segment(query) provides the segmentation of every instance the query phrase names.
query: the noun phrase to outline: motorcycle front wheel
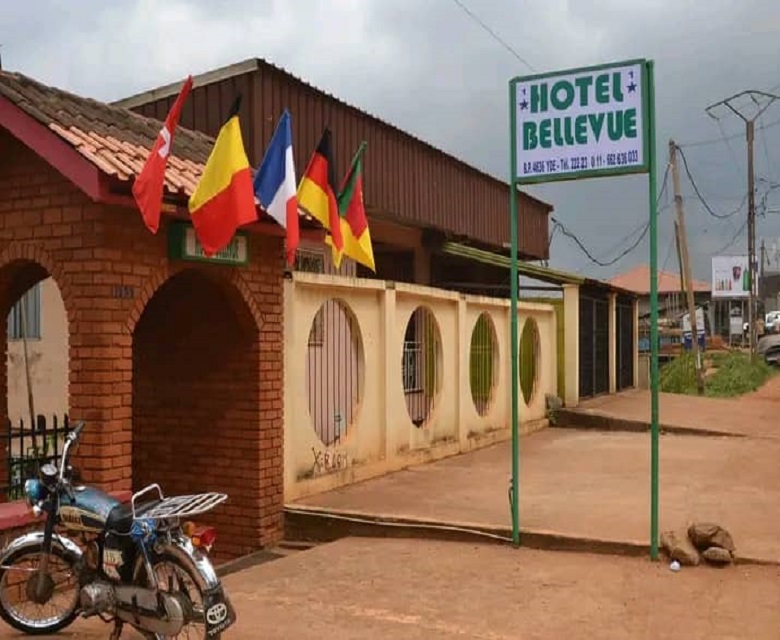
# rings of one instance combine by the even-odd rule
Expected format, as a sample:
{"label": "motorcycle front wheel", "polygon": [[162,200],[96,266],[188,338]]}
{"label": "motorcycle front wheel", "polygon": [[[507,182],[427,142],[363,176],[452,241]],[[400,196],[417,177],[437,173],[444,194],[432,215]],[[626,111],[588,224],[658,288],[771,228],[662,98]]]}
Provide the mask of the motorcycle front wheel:
{"label": "motorcycle front wheel", "polygon": [[42,546],[22,548],[12,554],[0,568],[0,618],[12,627],[28,635],[40,635],[57,633],[72,624],[78,613],[80,587],[77,574],[71,562],[59,548],[53,546],[44,578],[43,591],[39,597],[35,595],[39,575],[37,570],[42,557]]}

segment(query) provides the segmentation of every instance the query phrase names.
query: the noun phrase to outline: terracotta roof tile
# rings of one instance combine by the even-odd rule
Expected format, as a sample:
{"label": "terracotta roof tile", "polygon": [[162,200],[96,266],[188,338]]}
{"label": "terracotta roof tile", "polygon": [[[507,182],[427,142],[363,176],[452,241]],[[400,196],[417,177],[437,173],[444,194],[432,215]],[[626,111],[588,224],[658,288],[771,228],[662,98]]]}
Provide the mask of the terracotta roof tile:
{"label": "terracotta roof tile", "polygon": [[[650,270],[648,265],[640,265],[631,270],[614,277],[609,282],[614,286],[629,290],[644,295],[649,294],[650,286]],[[679,274],[658,270],[658,287],[659,293],[672,293],[681,291],[681,279]],[[711,292],[711,287],[710,283],[693,279],[693,291],[702,293]]]}
{"label": "terracotta roof tile", "polygon": [[[127,183],[140,172],[162,125],[160,121],[142,116],[124,108],[107,104],[44,85],[22,74],[0,71],[0,94],[36,120],[54,132],[107,174]],[[170,193],[188,196],[193,192],[215,140],[204,134],[178,126],[166,174],[166,188]]]}

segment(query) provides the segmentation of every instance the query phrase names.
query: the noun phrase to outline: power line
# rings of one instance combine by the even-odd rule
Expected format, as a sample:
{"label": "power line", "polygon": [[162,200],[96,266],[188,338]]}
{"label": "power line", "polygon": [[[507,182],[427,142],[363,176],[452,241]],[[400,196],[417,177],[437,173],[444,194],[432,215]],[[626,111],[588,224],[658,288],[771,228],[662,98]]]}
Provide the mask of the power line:
{"label": "power line", "polygon": [[748,223],[747,218],[745,221],[739,228],[729,242],[714,252],[714,255],[718,255],[723,253],[736,243],[736,242],[745,230]]}
{"label": "power line", "polygon": [[764,152],[767,163],[767,172],[774,173],[773,163],[770,158],[769,151],[769,147],[766,133],[764,128],[760,127],[761,135],[763,144]]}
{"label": "power line", "polygon": [[[632,244],[613,259],[605,262],[595,257],[593,254],[573,232],[569,231],[564,225],[555,218],[551,217],[554,226],[553,231],[558,230],[564,235],[572,240],[588,258],[592,262],[597,265],[603,267],[611,266],[619,261],[637,248],[644,239],[649,229],[650,223],[649,219],[639,227],[634,230],[626,237],[619,241],[618,246],[636,234],[641,228],[641,234]],[[667,187],[670,165],[667,164],[662,183],[661,189],[657,197],[657,202],[662,199]],[[659,213],[670,205],[657,210],[656,213]]]}
{"label": "power line", "polygon": [[454,3],[494,39],[530,70],[535,73],[538,71],[526,60],[510,45],[504,40],[490,27],[459,0],[453,0]]}
{"label": "power line", "polygon": [[660,271],[665,271],[670,258],[672,254],[672,249],[675,245],[675,235],[673,235],[669,244],[665,258]]}
{"label": "power line", "polygon": [[[736,133],[718,138],[713,138],[687,142],[688,143],[678,144],[678,148],[693,148],[710,145],[718,144],[732,140],[745,138],[743,133]],[[776,120],[759,126],[758,128],[766,130],[774,127],[780,125],[780,120]]]}
{"label": "power line", "polygon": [[685,172],[698,199],[711,216],[718,219],[727,219],[739,213],[742,209],[747,201],[748,196],[747,193],[738,207],[734,210],[726,214],[717,214],[705,199],[700,191],[692,174],[686,157],[683,149],[678,146],[677,148],[682,158]]}
{"label": "power line", "polygon": [[560,230],[562,234],[574,241],[575,243],[588,258],[592,262],[597,265],[603,267],[611,266],[633,251],[642,241],[646,235],[649,229],[649,222],[644,224],[642,232],[635,242],[613,259],[609,261],[602,261],[595,257],[584,245],[576,235],[571,232],[558,221],[553,219],[554,225]]}

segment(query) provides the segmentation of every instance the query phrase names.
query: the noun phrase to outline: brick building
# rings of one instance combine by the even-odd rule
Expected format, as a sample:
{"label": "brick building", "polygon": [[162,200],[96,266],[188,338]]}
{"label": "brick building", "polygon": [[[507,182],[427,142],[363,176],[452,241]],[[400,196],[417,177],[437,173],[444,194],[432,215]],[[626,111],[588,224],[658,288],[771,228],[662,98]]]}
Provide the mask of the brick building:
{"label": "brick building", "polygon": [[[3,355],[8,351],[6,319],[14,303],[35,284],[50,277],[59,287],[67,317],[69,344],[68,408],[71,418],[88,422],[75,460],[84,480],[114,491],[126,491],[156,481],[170,494],[208,490],[225,491],[231,498],[210,517],[221,535],[220,550],[232,557],[277,540],[282,534],[283,350],[283,239],[279,228],[266,218],[249,227],[234,248],[245,264],[237,266],[204,262],[187,242],[186,204],[213,143],[209,136],[179,129],[167,172],[166,214],[156,237],[147,231],[130,195],[130,186],[158,132],[161,123],[118,108],[44,86],[21,75],[0,71],[0,314]],[[6,368],[0,366],[0,419],[6,424]],[[0,462],[7,465],[7,449]]]}

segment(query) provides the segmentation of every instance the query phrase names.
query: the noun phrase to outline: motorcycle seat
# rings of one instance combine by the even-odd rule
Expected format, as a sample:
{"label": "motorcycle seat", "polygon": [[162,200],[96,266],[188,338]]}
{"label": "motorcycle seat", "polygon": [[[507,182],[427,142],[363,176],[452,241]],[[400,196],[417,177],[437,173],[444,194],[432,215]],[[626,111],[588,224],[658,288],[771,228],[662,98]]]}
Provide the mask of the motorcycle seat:
{"label": "motorcycle seat", "polygon": [[[119,504],[110,511],[105,526],[106,531],[114,532],[121,535],[126,535],[130,533],[133,522],[133,513],[131,504]],[[142,515],[144,511],[152,507],[158,501],[154,501],[137,507],[137,515]]]}

